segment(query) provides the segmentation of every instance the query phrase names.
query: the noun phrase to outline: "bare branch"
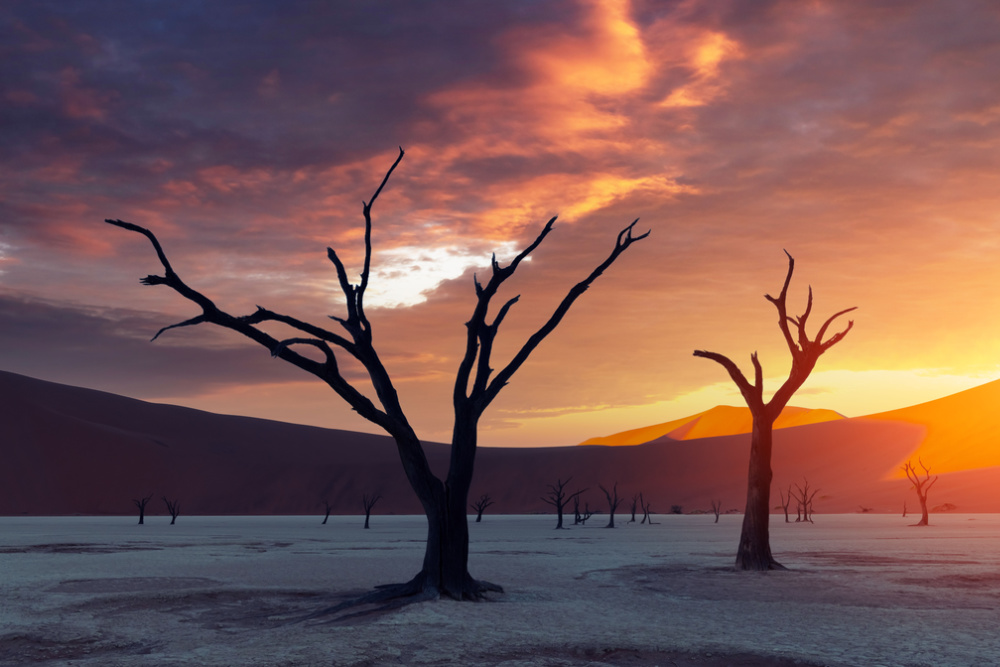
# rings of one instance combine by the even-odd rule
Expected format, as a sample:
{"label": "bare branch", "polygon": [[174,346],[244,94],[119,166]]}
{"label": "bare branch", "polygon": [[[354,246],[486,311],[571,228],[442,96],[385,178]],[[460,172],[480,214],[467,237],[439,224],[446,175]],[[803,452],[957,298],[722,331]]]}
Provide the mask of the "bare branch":
{"label": "bare branch", "polygon": [[788,258],[788,268],[784,282],[778,298],[765,294],[766,299],[776,306],[779,316],[779,327],[786,341],[787,346],[794,357],[798,355],[799,349],[793,338],[788,325],[789,319],[787,312],[787,293],[794,270],[794,259],[787,250],[783,250]]}
{"label": "bare branch", "polygon": [[196,325],[208,321],[205,315],[200,315],[193,318],[171,325],[162,328],[151,338],[150,342],[154,341],[164,332],[171,329]]}
{"label": "bare branch", "polygon": [[364,266],[357,291],[357,305],[360,319],[368,325],[363,313],[363,297],[368,284],[372,252],[371,235],[372,226],[371,213],[372,206],[387,183],[391,175],[404,156],[404,150],[399,146],[399,153],[396,159],[386,173],[382,181],[369,201],[363,204],[363,213],[365,220],[365,255]]}
{"label": "bare branch", "polygon": [[[705,358],[715,361],[724,367],[734,382],[749,405],[762,401],[762,381],[759,382],[760,390],[756,387],[751,385],[737,365],[727,357],[721,354],[702,350],[695,350],[693,356]],[[755,364],[756,379],[761,374],[759,362],[756,362],[756,353],[751,357]]]}
{"label": "bare branch", "polygon": [[[496,396],[544,338],[553,331],[579,296],[583,294],[598,277],[617,260],[617,258],[635,242],[645,238],[649,235],[649,231],[635,237],[631,235],[638,218],[618,233],[614,248],[607,258],[585,279],[573,286],[546,323],[531,336],[514,357],[494,378],[478,401],[481,410],[485,408]],[[552,218],[543,232],[531,247],[538,245],[556,218]]]}

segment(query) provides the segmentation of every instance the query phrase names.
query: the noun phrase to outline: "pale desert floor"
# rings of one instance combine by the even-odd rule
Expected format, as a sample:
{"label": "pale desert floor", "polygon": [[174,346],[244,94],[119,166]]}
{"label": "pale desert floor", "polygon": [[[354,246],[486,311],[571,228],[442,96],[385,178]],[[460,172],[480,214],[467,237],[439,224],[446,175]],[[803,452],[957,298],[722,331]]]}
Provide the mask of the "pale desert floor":
{"label": "pale desert floor", "polygon": [[375,586],[410,579],[421,563],[425,523],[422,517],[372,516],[372,529],[363,531],[359,517],[332,517],[324,527],[318,517],[181,517],[173,527],[165,516],[148,516],[146,526],[136,526],[134,517],[0,518],[0,664],[97,665],[678,665],[972,666],[1000,664],[1000,515],[933,515],[930,528],[909,527],[910,520],[884,515],[817,515],[815,524],[787,524],[772,516],[772,549],[790,572],[740,573],[731,570],[741,517],[730,514],[714,525],[710,515],[659,516],[654,526],[626,525],[604,530],[605,516],[597,515],[586,526],[555,531],[553,516],[485,516],[482,524],[471,523],[472,574],[505,586],[506,593],[484,603],[431,602],[339,623],[289,620]]}

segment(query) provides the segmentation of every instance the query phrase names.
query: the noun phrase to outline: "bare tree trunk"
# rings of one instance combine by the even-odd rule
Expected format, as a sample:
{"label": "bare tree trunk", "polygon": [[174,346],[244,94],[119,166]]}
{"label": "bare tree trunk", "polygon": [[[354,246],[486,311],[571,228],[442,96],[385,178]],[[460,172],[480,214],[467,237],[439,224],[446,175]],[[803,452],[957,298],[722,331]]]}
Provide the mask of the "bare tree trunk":
{"label": "bare tree trunk", "polygon": [[736,569],[747,570],[785,569],[772,557],[769,541],[769,498],[772,473],[770,465],[772,446],[772,422],[766,419],[761,420],[754,414],[751,441],[751,448],[748,477],[747,499],[736,560]]}
{"label": "bare tree trunk", "polygon": [[715,516],[714,523],[718,523],[721,512],[722,505],[721,500],[711,500],[711,508]]}

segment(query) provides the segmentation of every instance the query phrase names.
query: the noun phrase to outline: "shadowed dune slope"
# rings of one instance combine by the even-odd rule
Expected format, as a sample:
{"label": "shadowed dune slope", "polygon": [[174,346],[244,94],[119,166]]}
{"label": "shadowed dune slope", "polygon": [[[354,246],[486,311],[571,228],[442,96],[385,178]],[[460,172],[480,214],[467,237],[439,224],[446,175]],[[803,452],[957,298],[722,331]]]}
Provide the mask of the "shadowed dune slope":
{"label": "shadowed dune slope", "polygon": [[[360,514],[362,493],[382,494],[374,514],[422,512],[404,477],[393,440],[388,437],[208,413],[181,407],[148,403],[111,394],[0,372],[0,514],[133,514],[132,499],[154,493],[150,515],[166,514],[160,495],[179,500],[184,514],[318,514],[325,498],[338,514]],[[665,437],[631,447],[480,448],[471,497],[488,492],[497,502],[486,513],[551,512],[541,498],[555,479],[573,477],[569,490],[588,488],[582,498],[593,509],[607,509],[598,485],[618,484],[619,493],[627,498],[641,491],[659,514],[678,504],[687,511],[708,509],[711,499],[720,499],[727,510],[743,508],[749,440],[746,434],[684,440]],[[813,487],[822,488],[815,502],[818,512],[854,512],[862,506],[891,513],[900,510],[905,499],[913,509],[916,500],[906,481],[889,479],[895,467],[924,440],[924,425],[881,419],[840,419],[783,429],[775,433],[773,506],[777,504],[777,488],[808,478]],[[1000,511],[1000,467],[944,475],[932,491],[931,505],[951,503],[960,511]],[[440,474],[447,465],[449,446],[429,442],[426,447],[431,466]]]}

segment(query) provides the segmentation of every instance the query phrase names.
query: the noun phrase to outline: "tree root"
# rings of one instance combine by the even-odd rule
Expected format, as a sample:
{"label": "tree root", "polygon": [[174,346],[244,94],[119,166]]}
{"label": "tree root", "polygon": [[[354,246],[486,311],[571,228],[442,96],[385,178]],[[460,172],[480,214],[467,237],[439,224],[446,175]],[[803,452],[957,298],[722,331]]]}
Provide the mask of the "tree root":
{"label": "tree root", "polygon": [[447,597],[458,600],[473,601],[485,600],[487,592],[504,593],[503,588],[497,584],[468,577],[460,591],[444,591],[429,582],[425,573],[421,572],[407,583],[379,585],[373,590],[363,595],[294,619],[290,622],[297,623],[311,621],[323,618],[329,623],[338,622],[402,608],[408,605]]}

